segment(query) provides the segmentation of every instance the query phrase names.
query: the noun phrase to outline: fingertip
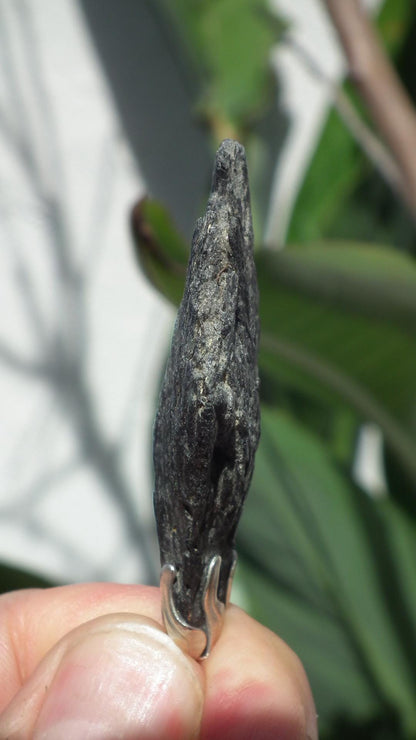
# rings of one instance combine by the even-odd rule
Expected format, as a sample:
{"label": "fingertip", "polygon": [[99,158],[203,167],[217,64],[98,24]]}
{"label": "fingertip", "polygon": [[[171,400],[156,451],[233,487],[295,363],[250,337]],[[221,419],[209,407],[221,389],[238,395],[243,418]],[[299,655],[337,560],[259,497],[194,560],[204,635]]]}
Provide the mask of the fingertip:
{"label": "fingertip", "polygon": [[137,613],[161,623],[159,588],[138,585],[132,586],[108,583],[91,583],[89,584],[76,584],[46,589],[28,589],[6,593],[0,596],[0,713],[49,651],[69,633],[81,625],[98,617],[120,612]]}
{"label": "fingertip", "polygon": [[[153,620],[129,614],[118,614],[96,619],[73,631],[56,646],[40,665],[22,692],[16,696],[0,721],[0,737],[16,738],[31,737],[35,740],[54,740],[58,737],[72,738],[87,737],[91,740],[104,740],[114,738],[138,737],[148,740],[164,737],[168,740],[190,740],[197,735],[202,711],[203,697],[201,673],[199,667],[184,655]],[[31,695],[31,709],[26,703]]]}
{"label": "fingertip", "polygon": [[220,737],[226,740],[247,740],[254,737],[258,740],[271,740],[277,737],[281,740],[316,740],[317,735],[315,707],[307,678],[301,662],[289,647],[275,634],[258,623],[237,607],[231,606],[228,610],[221,637],[205,665],[207,686],[201,740],[213,740]]}

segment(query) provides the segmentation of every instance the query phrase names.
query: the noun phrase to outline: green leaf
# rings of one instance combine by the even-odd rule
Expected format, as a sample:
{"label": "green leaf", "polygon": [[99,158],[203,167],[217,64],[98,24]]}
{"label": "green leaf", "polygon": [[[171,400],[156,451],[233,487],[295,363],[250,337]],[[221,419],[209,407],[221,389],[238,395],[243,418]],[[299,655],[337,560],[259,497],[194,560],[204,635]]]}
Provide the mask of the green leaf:
{"label": "green leaf", "polygon": [[160,202],[149,199],[143,199],[132,210],[131,223],[135,254],[139,264],[144,273],[153,286],[163,295],[175,305],[179,305],[182,296],[185,278],[186,267],[189,255],[189,250],[185,241],[179,233],[168,212]]}
{"label": "green leaf", "polygon": [[388,0],[383,2],[377,18],[378,31],[384,43],[387,52],[392,56],[396,56],[400,51],[407,36],[415,13],[414,3],[410,0]]}
{"label": "green leaf", "polygon": [[304,392],[327,402],[348,404],[364,420],[372,420],[382,428],[387,443],[416,483],[416,450],[415,441],[416,407],[416,265],[409,257],[394,251],[373,246],[332,243],[323,243],[288,249],[278,253],[264,250],[256,255],[260,291],[262,335],[260,365],[268,373],[269,381],[274,377],[275,387],[281,385],[302,388]]}
{"label": "green leaf", "polygon": [[304,661],[317,702],[318,712],[326,724],[342,714],[362,719],[393,708],[401,713],[407,733],[416,728],[414,645],[416,638],[416,585],[414,577],[415,529],[395,508],[393,502],[371,500],[354,486],[334,467],[329,453],[321,443],[287,415],[263,407],[262,414],[262,434],[252,486],[239,531],[238,547],[241,558],[240,578],[247,591],[253,615],[286,639]]}
{"label": "green leaf", "polygon": [[345,200],[352,192],[362,176],[366,163],[362,154],[336,111],[331,110],[329,114],[309,167],[297,197],[291,217],[287,237],[288,242],[302,243],[324,237],[337,216],[338,212]]}
{"label": "green leaf", "polygon": [[231,123],[236,129],[241,131],[263,112],[271,98],[273,80],[270,65],[270,50],[282,32],[283,24],[270,12],[269,3],[264,0],[213,0],[203,3],[197,3],[193,0],[180,0],[175,3],[163,3],[163,7],[175,24],[182,42],[194,67],[200,75],[200,96],[199,107],[216,128],[215,119]]}

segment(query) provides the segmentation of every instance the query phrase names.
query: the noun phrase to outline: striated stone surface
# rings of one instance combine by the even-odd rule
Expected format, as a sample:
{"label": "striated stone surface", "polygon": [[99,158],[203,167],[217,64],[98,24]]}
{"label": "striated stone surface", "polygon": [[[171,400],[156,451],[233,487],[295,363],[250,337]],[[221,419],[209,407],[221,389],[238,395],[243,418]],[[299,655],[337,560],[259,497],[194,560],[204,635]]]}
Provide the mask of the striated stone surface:
{"label": "striated stone surface", "polygon": [[162,564],[172,563],[178,571],[175,593],[176,606],[185,620],[196,627],[204,625],[201,604],[201,582],[204,570],[214,554],[222,555],[219,596],[224,602],[236,530],[252,475],[260,428],[257,359],[259,331],[257,283],[253,258],[253,235],[246,159],[243,146],[233,140],[225,140],[217,152],[213,175],[212,187],[205,215],[196,223],[183,299],[179,309],[161,393],[154,431],[155,509]]}

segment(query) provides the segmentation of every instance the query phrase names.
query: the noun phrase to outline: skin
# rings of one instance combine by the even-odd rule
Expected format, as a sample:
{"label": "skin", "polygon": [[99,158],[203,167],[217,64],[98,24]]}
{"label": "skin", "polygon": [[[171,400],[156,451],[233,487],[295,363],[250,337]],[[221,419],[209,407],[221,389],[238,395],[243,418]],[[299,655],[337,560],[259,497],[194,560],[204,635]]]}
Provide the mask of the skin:
{"label": "skin", "polygon": [[184,655],[165,634],[161,623],[159,588],[105,584],[81,584],[52,589],[11,592],[0,597],[0,740],[215,740],[301,740],[317,738],[316,715],[310,688],[300,661],[283,641],[235,606],[228,607],[221,637],[207,660],[199,663]]}

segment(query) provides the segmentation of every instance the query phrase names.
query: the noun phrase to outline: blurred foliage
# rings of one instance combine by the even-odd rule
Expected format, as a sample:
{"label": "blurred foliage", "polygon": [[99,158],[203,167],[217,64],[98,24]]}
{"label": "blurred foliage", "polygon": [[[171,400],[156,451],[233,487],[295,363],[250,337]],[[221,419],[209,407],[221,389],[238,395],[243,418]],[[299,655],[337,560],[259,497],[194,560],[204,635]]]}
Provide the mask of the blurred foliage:
{"label": "blurred foliage", "polygon": [[[322,738],[416,739],[416,282],[414,222],[375,171],[334,109],[330,109],[291,214],[286,249],[277,251],[256,248],[262,330],[260,352],[262,434],[252,486],[238,536],[239,561],[238,580],[247,596],[252,614],[286,639],[303,660],[315,694]],[[188,65],[193,63],[198,99],[216,135],[219,120],[250,142],[252,119],[271,93],[268,63],[271,49],[284,24],[266,22],[265,3],[230,0],[203,5],[182,0],[167,11],[174,20]],[[177,306],[182,292],[188,249],[161,205],[146,201],[141,204],[135,231],[137,255],[149,278]],[[377,19],[379,32],[404,81],[414,82],[416,7],[409,0],[386,0]],[[358,433],[367,421],[381,429],[384,444],[385,472],[382,491],[364,491],[354,475]],[[362,110],[356,94],[345,84],[345,91]]]}
{"label": "blurred foliage", "polygon": [[[393,244],[402,249],[413,251],[415,247],[415,235],[414,224],[403,204],[395,198],[379,174],[375,171],[341,119],[334,107],[329,113],[292,212],[288,234],[288,241],[298,243],[311,240],[332,237],[364,241],[368,240]],[[414,91],[414,52],[416,40],[416,21],[414,4],[407,0],[388,0],[383,4],[377,20],[378,30],[393,60],[397,60],[397,69],[410,94]],[[361,109],[360,103],[350,85],[346,84],[344,90]]]}
{"label": "blurred foliage", "polygon": [[0,594],[17,589],[34,588],[45,588],[55,585],[39,574],[20,569],[14,566],[2,563],[0,566]]}
{"label": "blurred foliage", "polygon": [[287,28],[287,24],[272,10],[268,0],[212,0],[203,4],[192,0],[178,0],[174,4],[168,0],[156,0],[166,37],[189,89],[194,115],[206,132],[214,150],[223,139],[228,137],[237,139],[245,145],[250,174],[252,201],[253,224],[259,233],[264,229],[273,179],[276,156],[286,132],[286,117],[276,105],[278,83],[271,65],[271,53]]}
{"label": "blurred foliage", "polygon": [[212,0],[208,3],[199,3],[194,0],[178,0],[174,4],[167,0],[159,0],[182,42],[192,68],[191,76],[196,90],[195,104],[200,116],[221,138],[231,134],[241,139],[246,129],[251,127],[269,105],[274,83],[269,61],[270,50],[281,35],[285,26],[271,10],[267,0]]}

